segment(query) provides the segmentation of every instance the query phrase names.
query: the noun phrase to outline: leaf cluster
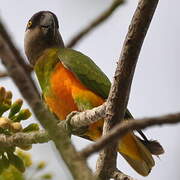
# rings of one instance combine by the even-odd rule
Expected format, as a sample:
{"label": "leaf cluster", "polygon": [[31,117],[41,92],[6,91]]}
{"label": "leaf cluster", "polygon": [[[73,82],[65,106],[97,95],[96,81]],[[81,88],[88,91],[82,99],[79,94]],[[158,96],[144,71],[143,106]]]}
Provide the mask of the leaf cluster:
{"label": "leaf cluster", "polygon": [[[22,109],[23,101],[22,99],[17,99],[16,101],[12,102],[12,95],[11,91],[6,91],[5,87],[0,87],[0,134],[3,134],[7,136],[16,133],[20,132],[24,132],[28,133],[33,131],[37,131],[40,129],[39,128],[38,124],[33,123],[28,125],[27,127],[23,128],[21,121],[27,120],[31,115],[31,112],[27,109]],[[25,166],[24,162],[20,156],[16,153],[16,149],[17,147],[0,147],[0,174],[5,170],[9,168],[10,166],[11,165],[21,172],[25,172]],[[20,148],[24,150],[28,150],[32,148],[31,144],[24,146],[18,146],[19,149]]]}

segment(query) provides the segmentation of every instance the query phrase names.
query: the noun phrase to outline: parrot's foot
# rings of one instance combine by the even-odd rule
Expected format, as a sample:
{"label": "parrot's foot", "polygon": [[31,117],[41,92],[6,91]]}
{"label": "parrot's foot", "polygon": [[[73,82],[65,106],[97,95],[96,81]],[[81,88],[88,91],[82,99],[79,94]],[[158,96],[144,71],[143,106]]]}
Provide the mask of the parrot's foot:
{"label": "parrot's foot", "polygon": [[82,136],[83,135],[87,132],[88,126],[79,128],[72,127],[74,126],[71,124],[71,121],[72,117],[73,117],[81,112],[76,111],[72,111],[71,113],[67,115],[66,120],[60,122],[59,124],[63,124],[63,125],[67,131],[70,135],[73,134],[78,136]]}

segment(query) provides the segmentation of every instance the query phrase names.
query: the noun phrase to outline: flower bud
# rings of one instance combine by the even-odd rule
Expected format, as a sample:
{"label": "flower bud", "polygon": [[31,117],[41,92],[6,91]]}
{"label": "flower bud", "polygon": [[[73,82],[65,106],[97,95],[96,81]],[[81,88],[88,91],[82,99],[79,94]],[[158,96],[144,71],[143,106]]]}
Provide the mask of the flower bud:
{"label": "flower bud", "polygon": [[4,87],[0,87],[0,104],[2,104],[5,98],[6,92],[5,88]]}
{"label": "flower bud", "polygon": [[39,170],[41,170],[45,168],[46,166],[46,162],[44,161],[42,161],[38,163],[37,168]]}
{"label": "flower bud", "polygon": [[20,122],[21,120],[25,120],[29,118],[31,115],[31,111],[30,113],[29,109],[22,109],[19,113],[13,120],[15,122]]}
{"label": "flower bud", "polygon": [[10,110],[8,118],[9,117],[10,118],[14,116],[17,112],[19,112],[21,108],[23,103],[22,99],[19,99],[15,101],[12,105]]}
{"label": "flower bud", "polygon": [[27,126],[27,127],[23,129],[23,132],[28,132],[39,131],[39,125],[35,123],[33,123]]}
{"label": "flower bud", "polygon": [[2,117],[0,117],[0,128],[6,129],[10,129],[11,123],[11,122],[8,118]]}
{"label": "flower bud", "polygon": [[6,91],[5,98],[8,99],[12,99],[12,92],[10,91]]}
{"label": "flower bud", "polygon": [[15,122],[11,124],[11,129],[13,133],[14,131],[14,133],[22,131],[22,126],[19,122]]}

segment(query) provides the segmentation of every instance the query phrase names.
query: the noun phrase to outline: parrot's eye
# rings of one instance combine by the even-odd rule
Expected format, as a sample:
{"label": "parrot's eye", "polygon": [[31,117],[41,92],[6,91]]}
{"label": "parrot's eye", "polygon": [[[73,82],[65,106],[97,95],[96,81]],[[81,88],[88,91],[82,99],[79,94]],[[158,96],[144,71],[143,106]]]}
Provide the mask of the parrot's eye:
{"label": "parrot's eye", "polygon": [[30,20],[27,25],[27,28],[30,28],[32,25],[32,21]]}

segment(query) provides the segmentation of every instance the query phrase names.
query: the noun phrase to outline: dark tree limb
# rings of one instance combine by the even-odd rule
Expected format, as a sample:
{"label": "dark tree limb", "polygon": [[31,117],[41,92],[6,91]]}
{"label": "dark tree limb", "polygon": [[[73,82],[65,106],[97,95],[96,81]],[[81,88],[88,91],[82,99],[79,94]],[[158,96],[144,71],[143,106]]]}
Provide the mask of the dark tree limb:
{"label": "dark tree limb", "polygon": [[[118,63],[110,93],[107,102],[106,115],[103,132],[103,135],[106,135],[110,130],[112,128],[123,120],[124,116],[126,110],[129,97],[130,90],[135,69],[139,54],[146,34],[152,18],[158,2],[158,0],[140,0],[137,8],[135,12],[128,31]],[[106,180],[110,178],[107,173],[108,171],[116,168],[116,143],[105,148],[100,154],[99,159],[97,163],[97,174],[101,179]]]}
{"label": "dark tree limb", "polygon": [[70,48],[71,48],[78,44],[80,40],[81,40],[93,30],[98,26],[104,22],[104,21],[108,19],[117,8],[124,3],[124,0],[113,0],[113,2],[109,8],[105,11],[98,17],[93,21],[86,27],[83,29],[71,39],[69,43],[67,43],[67,47]]}

